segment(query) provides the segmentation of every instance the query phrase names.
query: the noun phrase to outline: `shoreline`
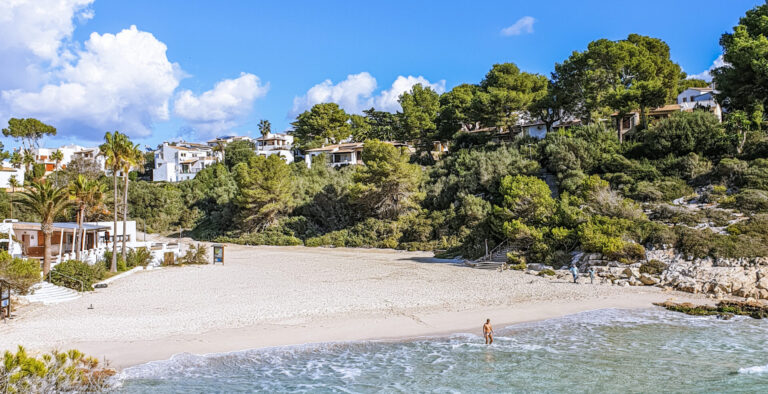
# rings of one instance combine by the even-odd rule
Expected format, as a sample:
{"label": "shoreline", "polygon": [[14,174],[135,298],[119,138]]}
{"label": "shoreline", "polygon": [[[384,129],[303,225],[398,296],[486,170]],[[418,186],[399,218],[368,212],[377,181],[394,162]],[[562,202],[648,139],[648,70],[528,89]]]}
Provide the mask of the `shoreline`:
{"label": "shoreline", "polygon": [[403,341],[434,337],[442,337],[465,333],[479,333],[485,318],[489,318],[496,329],[502,329],[519,324],[548,320],[591,311],[610,309],[620,309],[624,310],[654,308],[653,302],[671,300],[687,301],[692,298],[681,294],[646,293],[630,295],[626,297],[612,300],[596,299],[562,302],[555,301],[523,303],[513,306],[495,307],[469,311],[437,312],[417,315],[403,314],[392,316],[375,315],[352,318],[348,316],[328,317],[309,322],[294,324],[263,324],[238,328],[223,328],[195,334],[176,335],[164,338],[120,342],[88,341],[74,343],[72,347],[98,358],[109,362],[109,366],[119,371],[132,367],[152,362],[168,360],[179,354],[191,354],[203,356],[264,349],[318,344],[369,341]]}
{"label": "shoreline", "polygon": [[628,287],[583,283],[577,286],[567,280],[535,276],[516,271],[477,270],[434,258],[430,253],[346,248],[320,249],[301,247],[265,247],[228,245],[226,264],[176,267],[137,272],[113,282],[106,288],[82,294],[80,298],[59,304],[30,306],[18,312],[18,318],[7,324],[0,324],[0,350],[14,350],[19,343],[32,351],[41,351],[77,349],[101,360],[106,360],[117,370],[151,361],[164,360],[181,353],[203,354],[222,353],[269,347],[317,343],[376,340],[399,340],[464,332],[477,333],[488,317],[496,328],[527,322],[548,319],[598,309],[650,308],[654,302],[673,301],[709,302],[704,296],[665,290],[655,287]]}

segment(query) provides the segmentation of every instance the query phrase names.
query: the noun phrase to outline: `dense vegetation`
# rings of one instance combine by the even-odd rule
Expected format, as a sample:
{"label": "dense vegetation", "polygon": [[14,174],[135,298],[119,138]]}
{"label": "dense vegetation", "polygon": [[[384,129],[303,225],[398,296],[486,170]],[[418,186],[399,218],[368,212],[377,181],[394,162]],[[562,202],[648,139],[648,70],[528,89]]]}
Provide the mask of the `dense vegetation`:
{"label": "dense vegetation", "polygon": [[[550,77],[524,72],[512,63],[495,64],[478,84],[462,84],[441,95],[419,84],[400,97],[402,112],[390,113],[369,109],[360,114],[348,114],[334,103],[319,104],[299,116],[293,124],[297,147],[305,149],[344,140],[365,141],[362,166],[329,168],[321,155],[309,169],[301,162],[287,164],[276,156],[257,156],[248,142],[235,142],[226,147],[224,161],[203,170],[192,180],[171,184],[136,181],[124,186],[104,180],[106,200],[113,189],[127,190],[127,214],[151,232],[172,232],[181,229],[197,239],[254,244],[377,247],[439,251],[440,255],[474,258],[504,241],[515,264],[542,262],[558,267],[568,261],[573,251],[595,252],[622,262],[642,258],[647,247],[675,247],[691,257],[751,257],[768,255],[768,141],[763,107],[768,98],[764,62],[766,47],[768,4],[752,9],[721,42],[728,63],[713,72],[719,90],[718,101],[728,110],[722,123],[707,109],[675,113],[668,118],[652,121],[647,116],[648,110],[674,101],[677,94],[688,87],[706,85],[705,81],[689,79],[670,58],[669,48],[662,40],[633,34],[620,41],[598,40],[556,65]],[[611,114],[621,115],[638,109],[642,123],[627,135],[617,136]],[[516,125],[524,118],[543,121],[549,131],[541,141],[521,135]],[[449,142],[450,152],[442,155],[432,152],[434,141]],[[693,200],[708,206],[704,209],[690,209],[679,202]],[[556,128],[558,120],[581,123],[572,128]],[[384,141],[409,142],[413,149],[398,147]],[[71,208],[61,216],[75,214]],[[10,198],[0,195],[0,204]]]}

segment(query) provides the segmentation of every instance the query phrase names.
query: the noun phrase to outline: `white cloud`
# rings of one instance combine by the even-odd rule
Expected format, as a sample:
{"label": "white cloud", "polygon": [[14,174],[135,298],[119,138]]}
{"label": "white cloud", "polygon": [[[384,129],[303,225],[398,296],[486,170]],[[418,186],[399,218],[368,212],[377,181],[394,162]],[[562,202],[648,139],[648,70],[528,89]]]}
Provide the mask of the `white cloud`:
{"label": "white cloud", "polygon": [[367,72],[348,75],[345,80],[335,84],[330,80],[326,80],[310,88],[304,96],[294,98],[293,109],[289,115],[295,116],[317,104],[331,102],[336,103],[347,112],[354,113],[360,113],[364,110],[373,107],[379,110],[394,112],[400,109],[398,101],[399,96],[406,91],[410,91],[413,85],[420,83],[425,86],[429,86],[439,93],[445,92],[445,80],[435,83],[431,83],[422,76],[417,77],[411,76],[406,77],[400,76],[394,81],[390,89],[382,91],[379,95],[373,96],[377,86],[377,80]]}
{"label": "white cloud", "polygon": [[328,79],[310,88],[304,96],[294,98],[292,115],[296,115],[316,104],[322,103],[333,102],[338,104],[348,112],[359,113],[373,105],[373,100],[371,96],[377,86],[376,79],[367,72],[360,72],[362,73],[348,75],[346,79],[334,85],[332,81]]}
{"label": "white cloud", "polygon": [[186,120],[199,132],[212,135],[235,126],[239,120],[248,115],[252,108],[255,99],[265,96],[269,88],[268,84],[262,85],[259,78],[255,75],[247,73],[241,73],[237,79],[226,79],[216,83],[213,89],[196,96],[191,90],[180,91],[174,103],[174,114]]}
{"label": "white cloud", "polygon": [[[138,30],[135,25],[116,34],[92,34],[84,44],[84,49],[72,53],[75,60],[53,70],[57,82],[46,84],[38,91],[26,91],[19,89],[2,91],[2,97],[16,116],[35,116],[55,124],[64,123],[74,130],[101,134],[106,131],[117,129],[132,136],[146,136],[151,133],[150,129],[152,122],[169,119],[168,102],[183,75],[178,64],[170,62],[166,55],[167,47],[150,33]],[[94,136],[81,135],[85,138]]]}
{"label": "white cloud", "polygon": [[436,83],[431,83],[422,76],[415,77],[411,76],[406,77],[402,76],[398,76],[389,90],[382,91],[375,99],[375,108],[383,111],[394,112],[402,110],[398,101],[401,94],[406,92],[410,92],[413,86],[417,84],[430,87],[439,94],[445,93],[445,80],[441,80]]}
{"label": "white cloud", "polygon": [[74,29],[73,17],[77,15],[80,19],[90,19],[93,15],[92,11],[86,8],[95,0],[3,0],[0,4],[0,50],[19,49],[27,51],[42,59],[52,61],[58,57],[63,40],[70,37]]}
{"label": "white cloud", "polygon": [[67,44],[75,27],[73,21],[76,16],[80,20],[85,20],[94,14],[87,8],[94,0],[1,0],[0,5],[0,71],[0,89],[33,89],[38,87],[49,79],[48,66],[60,64],[61,59],[70,56]]}
{"label": "white cloud", "polygon": [[501,34],[504,36],[514,36],[524,34],[530,34],[534,32],[533,26],[536,19],[530,16],[524,16],[516,21],[513,25],[506,27],[501,30]]}
{"label": "white cloud", "polygon": [[709,68],[709,69],[698,74],[690,75],[687,77],[690,79],[702,79],[706,81],[711,81],[712,78],[711,71],[716,68],[724,66],[726,64],[724,60],[722,53],[715,59],[713,63]]}

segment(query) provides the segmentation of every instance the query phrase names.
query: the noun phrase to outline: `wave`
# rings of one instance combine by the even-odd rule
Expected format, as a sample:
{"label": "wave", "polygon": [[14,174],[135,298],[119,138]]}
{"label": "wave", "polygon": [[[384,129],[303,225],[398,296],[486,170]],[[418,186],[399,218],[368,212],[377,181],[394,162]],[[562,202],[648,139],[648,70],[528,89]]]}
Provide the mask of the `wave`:
{"label": "wave", "polygon": [[741,374],[762,374],[768,372],[768,365],[763,365],[761,366],[754,366],[745,368],[741,368],[737,371]]}

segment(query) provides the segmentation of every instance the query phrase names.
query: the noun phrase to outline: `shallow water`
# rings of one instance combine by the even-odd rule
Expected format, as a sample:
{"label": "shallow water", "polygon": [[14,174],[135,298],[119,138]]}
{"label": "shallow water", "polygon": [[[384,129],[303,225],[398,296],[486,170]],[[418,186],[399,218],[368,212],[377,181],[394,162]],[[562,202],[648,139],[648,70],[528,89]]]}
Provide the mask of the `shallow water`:
{"label": "shallow water", "polygon": [[600,310],[546,321],[516,325],[497,330],[496,343],[486,347],[480,335],[466,334],[396,342],[374,341],[293,346],[202,356],[182,354],[165,361],[150,363],[126,369],[122,375],[120,391],[125,393],[264,392],[589,392],[768,392],[768,322],[741,317],[725,322],[711,317],[694,317],[655,308],[644,310]]}

